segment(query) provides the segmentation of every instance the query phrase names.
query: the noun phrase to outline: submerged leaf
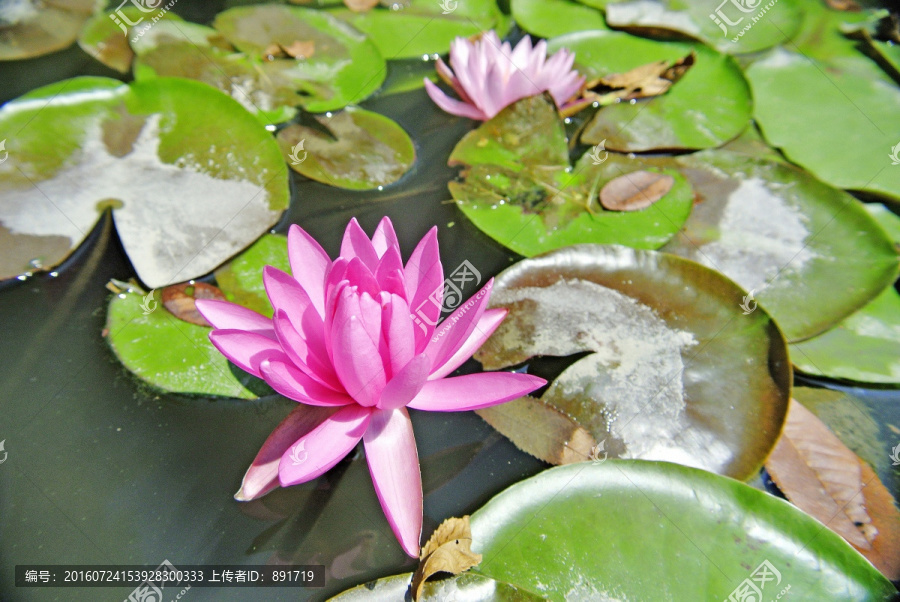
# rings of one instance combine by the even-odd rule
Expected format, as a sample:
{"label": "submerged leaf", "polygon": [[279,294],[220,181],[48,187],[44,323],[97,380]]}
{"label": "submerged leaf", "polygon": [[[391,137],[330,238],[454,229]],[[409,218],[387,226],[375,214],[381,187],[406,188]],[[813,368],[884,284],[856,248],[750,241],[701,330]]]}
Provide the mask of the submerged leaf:
{"label": "submerged leaf", "polygon": [[450,518],[445,520],[435,531],[420,552],[420,564],[413,576],[411,586],[413,593],[413,601],[421,598],[423,585],[428,578],[439,572],[444,572],[457,575],[468,570],[481,562],[482,556],[471,551],[472,540],[468,514],[460,518]]}
{"label": "submerged leaf", "polygon": [[675,182],[672,176],[646,171],[636,171],[611,180],[600,190],[600,202],[605,209],[617,211],[636,211],[648,207],[665,196],[671,189]]}
{"label": "submerged leaf", "polygon": [[515,400],[475,411],[484,420],[500,433],[509,439],[522,451],[550,464],[559,465],[589,460],[597,443],[590,433],[564,413],[536,398],[526,396]]}

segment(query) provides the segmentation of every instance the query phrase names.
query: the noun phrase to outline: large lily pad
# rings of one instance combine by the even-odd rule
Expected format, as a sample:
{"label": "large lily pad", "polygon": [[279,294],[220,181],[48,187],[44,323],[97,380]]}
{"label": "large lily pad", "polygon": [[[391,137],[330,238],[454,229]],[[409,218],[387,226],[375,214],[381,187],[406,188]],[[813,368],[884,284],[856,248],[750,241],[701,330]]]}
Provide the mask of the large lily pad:
{"label": "large lily pad", "polygon": [[[658,248],[671,238],[686,220],[691,208],[693,194],[685,179],[674,168],[673,160],[661,159],[648,160],[611,153],[595,155],[586,152],[573,168],[569,163],[565,134],[554,105],[542,97],[537,96],[520,100],[465,136],[453,150],[449,163],[469,166],[462,173],[463,181],[449,183],[450,192],[460,208],[481,230],[505,246],[527,257],[567,245],[581,243],[618,243],[640,248]],[[598,201],[599,192],[610,180],[639,171],[659,173],[673,177],[673,186],[659,201],[640,211],[608,211]]]}
{"label": "large lily pad", "polygon": [[723,151],[706,151],[681,160],[687,175],[703,202],[696,206],[684,229],[664,250],[698,261],[721,272],[748,290],[773,317],[791,341],[808,338],[827,330],[870,301],[895,279],[899,260],[892,243],[855,198],[820,182],[806,173],[782,162]]}
{"label": "large lily pad", "polygon": [[508,31],[509,22],[499,10],[494,0],[403,0],[389,4],[391,8],[377,7],[365,12],[355,12],[342,8],[329,11],[334,15],[350,24],[367,35],[386,59],[412,58],[447,53],[451,42],[456,36],[469,37],[494,28],[501,37]]}
{"label": "large lily pad", "polygon": [[269,4],[232,8],[217,15],[212,26],[251,60],[268,57],[273,46],[291,47],[295,42],[312,43],[313,54],[309,57],[266,60],[260,67],[260,83],[274,78],[270,85],[283,92],[290,90],[299,96],[298,103],[309,112],[321,112],[338,109],[365,99],[381,86],[386,76],[386,64],[378,50],[366,35],[327,12],[283,5]]}
{"label": "large lily pad", "polygon": [[743,292],[720,273],[671,255],[616,246],[579,245],[520,262],[497,276],[490,304],[507,308],[510,314],[475,356],[489,370],[521,363],[533,356],[566,356],[586,351],[593,352],[565,370],[541,399],[574,419],[601,442],[611,457],[670,460],[745,479],[756,473],[778,438],[788,403],[791,374],[784,340],[774,322],[762,311],[743,316],[739,306]]}
{"label": "large lily pad", "polygon": [[33,0],[8,0],[0,3],[0,61],[24,59],[44,55],[67,47],[75,41],[83,25],[90,17],[96,4],[95,0],[44,0],[40,2]]}
{"label": "large lily pad", "polygon": [[[789,159],[805,168],[822,180],[837,187],[874,193],[900,202],[900,169],[893,165],[889,154],[900,139],[900,121],[896,118],[900,107],[900,91],[894,81],[873,62],[854,48],[850,42],[835,41],[813,56],[778,49],[752,64],[745,72],[751,86],[755,102],[754,115],[769,143],[782,149]],[[810,127],[810,123],[827,124],[827,127]]]}
{"label": "large lily pad", "polygon": [[582,32],[550,40],[549,49],[568,48],[576,54],[576,68],[590,79],[625,72],[648,63],[665,60],[670,63],[695,52],[694,65],[663,95],[640,100],[634,104],[623,102],[601,108],[586,126],[581,136],[582,143],[595,145],[605,140],[605,149],[632,152],[660,149],[700,149],[718,146],[733,138],[746,128],[751,116],[751,101],[749,88],[735,60],[700,44],[666,43],[649,40],[617,32]]}
{"label": "large lily pad", "polygon": [[[761,0],[723,1],[717,5],[713,2],[685,2],[681,0],[632,0],[621,2],[599,0],[605,6],[607,23],[612,27],[643,33],[658,33],[662,31],[691,37],[707,43],[721,51],[732,54],[758,51],[786,41],[799,29],[804,11],[796,0],[778,0],[771,6]],[[591,0],[594,5],[598,0]]]}
{"label": "large lily pad", "polygon": [[577,31],[600,30],[606,30],[607,26],[601,13],[596,9],[567,0],[512,0],[511,5],[512,14],[517,24],[523,29],[531,34],[545,38],[549,38]]}
{"label": "large lily pad", "polygon": [[163,308],[158,293],[152,291],[148,293],[128,292],[114,295],[109,303],[106,326],[108,330],[107,339],[120,362],[137,377],[156,388],[169,392],[197,395],[211,395],[247,399],[252,399],[268,388],[263,382],[231,364],[208,340],[210,328],[182,321]]}
{"label": "large lily pad", "polygon": [[317,129],[298,124],[289,125],[278,133],[278,141],[292,169],[314,180],[337,187],[355,190],[369,190],[392,184],[410,169],[415,159],[415,151],[412,141],[402,127],[388,117],[355,107],[349,107],[337,113],[316,116],[316,120],[333,135],[328,136]]}
{"label": "large lily pad", "polygon": [[764,600],[795,597],[806,600],[841,600],[872,601],[893,599],[897,590],[867,561],[837,535],[786,502],[742,483],[700,470],[662,462],[610,460],[600,464],[582,463],[553,468],[504,490],[471,516],[473,550],[485,557],[474,571],[554,600],[748,600],[747,593],[761,593]]}
{"label": "large lily pad", "polygon": [[874,300],[827,332],[818,336],[790,346],[792,361],[799,371],[810,374],[862,382],[885,384],[900,384],[900,294],[892,287],[888,287]]}
{"label": "large lily pad", "polygon": [[238,103],[206,85],[186,80],[163,78],[127,85],[107,78],[76,78],[41,88],[0,108],[0,139],[5,139],[9,157],[0,167],[0,277],[10,278],[34,267],[36,261],[47,270],[57,265],[83,241],[102,211],[111,207],[120,240],[140,279],[152,288],[204,275],[242,249],[275,224],[288,202],[287,172],[275,141]]}
{"label": "large lily pad", "polygon": [[78,38],[78,44],[86,52],[102,63],[122,73],[128,73],[135,55],[130,45],[130,39],[137,43],[154,28],[151,19],[161,14],[158,20],[164,22],[168,20],[183,21],[176,13],[169,11],[163,12],[159,9],[148,13],[134,5],[128,5],[114,11],[96,13],[83,27]]}

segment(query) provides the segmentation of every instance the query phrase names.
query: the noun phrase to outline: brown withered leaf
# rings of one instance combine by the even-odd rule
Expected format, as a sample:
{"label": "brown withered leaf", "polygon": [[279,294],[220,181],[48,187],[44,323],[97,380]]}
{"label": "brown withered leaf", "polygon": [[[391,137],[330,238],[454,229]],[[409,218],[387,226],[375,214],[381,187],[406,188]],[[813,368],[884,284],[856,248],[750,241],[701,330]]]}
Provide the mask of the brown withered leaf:
{"label": "brown withered leaf", "polygon": [[609,181],[600,191],[600,203],[605,209],[615,211],[637,211],[648,207],[662,198],[671,189],[675,182],[673,176],[642,170],[620,176]]}
{"label": "brown withered leaf", "polygon": [[900,574],[900,515],[889,492],[883,486],[872,469],[847,447],[813,414],[792,398],[782,436],[766,463],[766,468],[772,479],[790,501],[843,537],[889,578],[896,579]]}
{"label": "brown withered leaf", "polygon": [[606,104],[617,98],[627,100],[657,96],[663,94],[687,72],[694,64],[696,57],[694,51],[673,63],[663,60],[639,66],[624,73],[608,75],[589,82],[586,86],[589,92],[585,95]]}
{"label": "brown withered leaf", "polygon": [[418,600],[423,586],[426,580],[433,575],[440,572],[445,572],[457,575],[479,564],[482,560],[482,556],[471,551],[472,538],[469,519],[467,515],[460,518],[450,518],[441,523],[420,552],[420,564],[412,578],[411,585],[413,600]]}
{"label": "brown withered leaf", "polygon": [[499,432],[511,440],[521,450],[543,461],[556,465],[586,461],[590,459],[592,450],[597,444],[593,436],[569,416],[531,396],[525,396],[512,401],[483,409],[475,410],[478,415]]}
{"label": "brown withered leaf", "polygon": [[200,313],[196,308],[195,299],[210,299],[227,300],[223,292],[215,286],[197,281],[196,283],[183,283],[169,286],[162,289],[161,298],[163,306],[172,314],[183,321],[202,326],[213,327]]}
{"label": "brown withered leaf", "polygon": [[263,50],[263,57],[269,59],[284,58],[289,57],[299,59],[308,59],[313,56],[315,49],[315,42],[311,40],[296,40],[287,46],[276,43],[272,43]]}
{"label": "brown withered leaf", "polygon": [[857,12],[862,10],[861,6],[854,0],[825,0],[825,3],[832,9],[842,11],[848,11]]}
{"label": "brown withered leaf", "polygon": [[368,11],[379,4],[379,0],[343,0],[344,4],[353,12],[364,12]]}

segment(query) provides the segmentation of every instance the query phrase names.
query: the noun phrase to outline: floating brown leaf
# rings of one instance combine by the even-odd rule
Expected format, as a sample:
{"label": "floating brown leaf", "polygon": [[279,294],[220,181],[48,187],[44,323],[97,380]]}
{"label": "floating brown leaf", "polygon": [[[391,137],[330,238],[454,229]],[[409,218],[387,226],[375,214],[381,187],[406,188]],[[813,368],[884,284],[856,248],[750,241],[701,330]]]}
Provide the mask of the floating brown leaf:
{"label": "floating brown leaf", "polygon": [[161,299],[164,307],[177,318],[190,323],[202,326],[213,327],[210,323],[202,316],[196,308],[195,299],[211,299],[226,300],[225,296],[220,289],[212,285],[200,282],[195,283],[184,283],[168,286],[162,290]]}
{"label": "floating brown leaf", "polygon": [[671,189],[675,182],[673,176],[642,170],[620,176],[609,181],[600,191],[600,203],[606,209],[616,211],[636,211],[644,209],[661,199]]}
{"label": "floating brown leaf", "polygon": [[585,429],[567,415],[533,397],[526,396],[503,404],[477,410],[476,413],[498,431],[515,443],[519,449],[541,460],[556,465],[566,464],[585,461],[591,459],[591,453],[596,444],[594,437]]}
{"label": "floating brown leaf", "polygon": [[772,479],[790,501],[843,537],[891,579],[900,575],[900,519],[892,499],[873,471],[850,450],[816,416],[795,400],[791,400],[782,436],[766,463],[766,467]]}
{"label": "floating brown leaf", "polygon": [[307,59],[313,56],[315,49],[315,42],[312,40],[300,41],[302,40],[297,40],[288,46],[282,46],[282,48],[287,55],[293,58],[302,59]]}
{"label": "floating brown leaf", "polygon": [[439,572],[446,572],[457,575],[481,563],[482,556],[471,551],[472,538],[468,514],[460,518],[450,518],[444,521],[435,531],[420,552],[420,565],[413,576],[411,584],[413,595],[413,600],[418,600],[425,581],[431,576]]}
{"label": "floating brown leaf", "polygon": [[832,9],[842,11],[848,11],[857,12],[862,10],[860,5],[854,0],[825,0],[825,3]]}
{"label": "floating brown leaf", "polygon": [[353,12],[365,12],[379,4],[379,0],[343,0],[344,4]]}
{"label": "floating brown leaf", "polygon": [[686,56],[672,63],[663,60],[639,66],[624,73],[607,75],[590,82],[586,86],[588,90],[585,95],[604,104],[609,104],[616,99],[628,100],[662,95],[687,72],[694,63],[696,55],[692,52]]}

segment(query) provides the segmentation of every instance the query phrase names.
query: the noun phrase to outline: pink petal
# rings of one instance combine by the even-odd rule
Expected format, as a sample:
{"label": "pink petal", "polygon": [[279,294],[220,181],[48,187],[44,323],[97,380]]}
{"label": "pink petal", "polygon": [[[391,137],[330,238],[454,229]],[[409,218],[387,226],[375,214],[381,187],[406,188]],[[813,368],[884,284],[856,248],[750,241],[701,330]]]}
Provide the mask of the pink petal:
{"label": "pink petal", "polygon": [[388,382],[383,391],[377,407],[381,409],[388,410],[403,407],[416,396],[425,384],[428,377],[431,362],[427,355],[423,353],[414,357]]}
{"label": "pink petal", "polygon": [[266,440],[243,477],[241,488],[234,496],[237,501],[249,501],[263,496],[279,486],[278,467],[282,456],[290,446],[319,426],[336,412],[338,408],[314,407],[299,404],[273,431]]}
{"label": "pink petal", "polygon": [[396,247],[389,247],[381,257],[373,275],[383,291],[384,289],[384,280],[390,275],[398,270],[403,271],[403,264],[399,249]]}
{"label": "pink petal", "polygon": [[310,298],[299,282],[290,275],[272,266],[265,266],[263,273],[263,280],[267,294],[274,308],[285,311],[293,323],[298,326],[303,323],[305,311],[309,308],[314,308]]}
{"label": "pink petal", "polygon": [[258,377],[262,377],[260,371],[260,364],[269,357],[284,355],[280,344],[275,340],[260,334],[241,330],[229,329],[216,329],[209,334],[209,339],[216,348],[232,362],[242,369]]}
{"label": "pink petal", "polygon": [[283,354],[281,358],[272,357],[261,362],[260,367],[260,372],[267,383],[280,394],[288,398],[305,404],[317,406],[341,406],[353,403],[353,399],[341,391],[336,391],[317,382],[294,365],[287,356]]}
{"label": "pink petal", "polygon": [[423,498],[421,477],[415,440],[408,414],[403,407],[393,410],[382,410],[373,412],[371,423],[363,438],[369,468],[375,490],[389,524],[405,552],[412,557],[418,557],[423,518]]}
{"label": "pink petal", "polygon": [[317,427],[301,438],[285,451],[279,463],[279,478],[281,485],[285,487],[314,479],[329,470],[353,449],[362,437],[369,425],[372,413],[370,409],[353,404],[340,409]]}
{"label": "pink petal", "polygon": [[444,277],[439,255],[436,226],[424,236],[413,252],[405,267],[405,278],[410,308],[411,312],[417,316],[422,327],[416,329],[416,353],[423,351],[440,317]]}
{"label": "pink petal", "polygon": [[344,277],[353,286],[357,287],[359,293],[367,293],[374,298],[378,296],[381,291],[380,287],[372,271],[358,258],[354,257],[348,262]]}
{"label": "pink petal", "polygon": [[411,408],[432,411],[460,411],[477,409],[494,405],[520,397],[546,384],[544,379],[526,374],[502,372],[487,372],[428,381],[413,401],[407,405]]}
{"label": "pink petal", "polygon": [[391,221],[386,215],[379,223],[372,238],[372,244],[378,257],[382,258],[387,250],[393,248],[399,253],[399,242]]}
{"label": "pink petal", "polygon": [[305,291],[320,316],[324,316],[324,281],[332,262],[322,247],[304,230],[296,225],[291,225],[288,234],[288,254],[293,276]]}
{"label": "pink petal", "polygon": [[405,300],[397,295],[391,295],[391,300],[383,309],[383,316],[382,320],[384,336],[388,344],[388,356],[392,373],[395,374],[405,366],[415,355],[416,337],[412,320],[411,321],[409,307]]}
{"label": "pink petal", "polygon": [[278,338],[284,350],[294,363],[310,376],[322,384],[337,391],[342,391],[343,388],[328,358],[321,332],[316,333],[316,336],[305,337],[299,333],[282,310],[278,310],[274,316],[273,321]]}
{"label": "pink petal", "polygon": [[331,345],[334,367],[345,390],[359,403],[365,406],[372,406],[376,404],[386,383],[386,375],[383,361],[378,348],[378,342],[373,340],[365,328],[359,315],[361,311],[358,296],[345,287],[338,301],[331,333]]}
{"label": "pink petal", "polygon": [[500,325],[507,314],[507,310],[503,308],[487,309],[479,320],[473,332],[443,365],[433,366],[429,380],[441,379],[455,370],[472,356]]}
{"label": "pink petal", "polygon": [[352,218],[346,228],[342,242],[340,256],[349,259],[356,257],[360,259],[369,270],[373,273],[377,265],[379,257],[372,243],[355,218]]}
{"label": "pink petal", "polygon": [[461,305],[437,327],[425,350],[432,359],[432,365],[437,368],[443,365],[463,344],[471,335],[487,307],[494,280],[490,279],[480,291]]}
{"label": "pink petal", "polygon": [[461,101],[450,98],[431,81],[425,78],[424,83],[426,91],[433,101],[444,111],[451,114],[475,120],[484,121],[490,119],[485,113],[476,107]]}
{"label": "pink petal", "polygon": [[195,303],[198,310],[216,329],[243,330],[274,338],[274,333],[272,321],[259,313],[231,302],[212,299],[197,299]]}

